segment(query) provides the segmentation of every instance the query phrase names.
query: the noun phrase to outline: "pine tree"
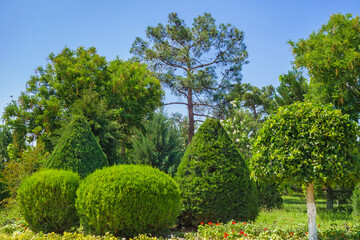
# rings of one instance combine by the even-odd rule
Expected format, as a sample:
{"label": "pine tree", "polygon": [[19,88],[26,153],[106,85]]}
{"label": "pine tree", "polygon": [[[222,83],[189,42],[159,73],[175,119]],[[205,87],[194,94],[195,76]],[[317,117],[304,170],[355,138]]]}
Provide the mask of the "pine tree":
{"label": "pine tree", "polygon": [[86,120],[83,116],[74,116],[72,120],[55,147],[53,151],[46,161],[46,168],[52,168],[70,170],[78,173],[82,177],[84,177],[90,173],[107,165],[107,159],[99,144],[96,140]]}
{"label": "pine tree", "polygon": [[132,141],[133,150],[132,157],[132,162],[136,164],[148,164],[172,175],[175,174],[177,167],[184,152],[183,150],[184,140],[181,136],[179,131],[167,117],[160,112],[155,114],[151,120],[146,124],[144,133],[138,129],[136,132],[136,137]]}

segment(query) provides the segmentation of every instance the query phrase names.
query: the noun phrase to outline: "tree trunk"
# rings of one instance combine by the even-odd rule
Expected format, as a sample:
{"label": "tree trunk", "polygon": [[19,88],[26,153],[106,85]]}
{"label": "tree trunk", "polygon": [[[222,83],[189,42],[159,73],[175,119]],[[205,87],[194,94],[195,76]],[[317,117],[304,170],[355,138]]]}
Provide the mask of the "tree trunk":
{"label": "tree trunk", "polygon": [[188,90],[187,103],[188,113],[189,121],[188,132],[189,144],[190,144],[194,135],[194,110],[193,112],[192,90],[190,87]]}
{"label": "tree trunk", "polygon": [[316,214],[316,210],[314,194],[314,185],[311,183],[307,185],[306,190],[307,209],[308,221],[308,232],[309,240],[317,240],[317,236],[316,219],[315,220]]}
{"label": "tree trunk", "polygon": [[333,210],[333,202],[334,196],[333,198],[334,193],[332,188],[329,185],[326,190],[326,196],[327,206],[327,210]]}

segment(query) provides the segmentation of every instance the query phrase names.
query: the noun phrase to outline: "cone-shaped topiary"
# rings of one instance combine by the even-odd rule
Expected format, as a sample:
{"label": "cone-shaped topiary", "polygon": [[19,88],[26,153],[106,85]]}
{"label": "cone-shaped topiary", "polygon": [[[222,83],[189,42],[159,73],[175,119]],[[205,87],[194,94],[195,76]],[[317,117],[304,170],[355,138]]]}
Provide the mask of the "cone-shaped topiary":
{"label": "cone-shaped topiary", "polygon": [[99,144],[96,140],[86,120],[83,116],[74,116],[68,127],[66,129],[56,145],[53,152],[48,158],[46,162],[46,167],[51,168],[71,170],[78,173],[80,177],[84,177],[90,173],[107,165],[106,157]]}
{"label": "cone-shaped topiary", "polygon": [[179,225],[196,225],[202,222],[226,222],[232,220],[239,220],[243,221],[255,219],[258,213],[258,198],[255,184],[251,181],[248,168],[238,151],[218,120],[212,119],[207,119],[199,128],[184,155],[178,168],[176,179],[179,183],[182,194],[183,206],[183,211],[179,221]]}

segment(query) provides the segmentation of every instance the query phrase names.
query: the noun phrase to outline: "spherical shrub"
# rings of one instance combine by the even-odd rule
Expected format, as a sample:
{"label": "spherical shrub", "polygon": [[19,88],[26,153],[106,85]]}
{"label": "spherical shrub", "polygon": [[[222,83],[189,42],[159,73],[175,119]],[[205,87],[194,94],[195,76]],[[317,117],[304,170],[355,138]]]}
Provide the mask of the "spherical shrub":
{"label": "spherical shrub", "polygon": [[120,236],[126,236],[130,237],[142,233],[155,233],[166,229],[173,224],[180,212],[181,207],[180,198],[180,191],[176,183],[170,176],[159,170],[149,166],[139,165],[117,165],[96,171],[85,178],[81,183],[77,192],[77,196],[76,207],[85,230],[92,234],[97,234],[101,235],[107,232]]}
{"label": "spherical shrub", "polygon": [[195,226],[203,222],[227,222],[233,219],[239,221],[255,220],[258,213],[258,197],[255,185],[250,178],[248,167],[219,121],[214,119],[208,119],[200,126],[186,151],[177,170],[176,179],[178,181],[182,196],[183,206],[183,211],[179,219],[179,224],[187,226]]}
{"label": "spherical shrub", "polygon": [[35,173],[31,176],[22,182],[18,190],[17,198],[20,208],[20,210],[26,221],[31,229],[36,232],[40,231],[61,233],[79,225],[79,219],[77,215],[75,206],[76,192],[79,185],[80,178],[79,175],[70,171],[52,169]]}

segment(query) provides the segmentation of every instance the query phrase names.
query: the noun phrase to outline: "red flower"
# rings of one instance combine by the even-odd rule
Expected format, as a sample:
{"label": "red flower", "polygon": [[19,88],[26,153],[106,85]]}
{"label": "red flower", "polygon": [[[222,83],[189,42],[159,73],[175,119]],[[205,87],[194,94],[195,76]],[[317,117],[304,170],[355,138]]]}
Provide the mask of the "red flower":
{"label": "red flower", "polygon": [[246,232],[245,234],[244,232],[244,236],[247,236]]}
{"label": "red flower", "polygon": [[236,224],[235,220],[234,222],[233,220],[232,224]]}
{"label": "red flower", "polygon": [[212,225],[212,222],[208,222],[208,225]]}
{"label": "red flower", "polygon": [[267,231],[269,229],[265,228],[264,227],[264,231]]}
{"label": "red flower", "polygon": [[246,225],[248,223],[244,222],[243,225]]}
{"label": "red flower", "polygon": [[308,233],[309,232],[304,233],[307,235]]}
{"label": "red flower", "polygon": [[199,223],[202,225],[205,223],[203,222]]}
{"label": "red flower", "polygon": [[217,226],[222,224],[220,223],[216,223]]}
{"label": "red flower", "polygon": [[292,233],[291,231],[290,235],[294,235],[293,231]]}
{"label": "red flower", "polygon": [[23,224],[21,224],[21,227],[23,227]]}
{"label": "red flower", "polygon": [[230,234],[224,233],[224,238],[227,238],[229,235]]}
{"label": "red flower", "polygon": [[234,231],[231,232],[234,233]]}
{"label": "red flower", "polygon": [[320,224],[318,226],[320,229]]}
{"label": "red flower", "polygon": [[244,234],[244,232],[242,231],[240,231],[239,234]]}
{"label": "red flower", "polygon": [[24,230],[28,229],[26,228],[25,226]]}
{"label": "red flower", "polygon": [[20,220],[18,217],[17,220]]}

